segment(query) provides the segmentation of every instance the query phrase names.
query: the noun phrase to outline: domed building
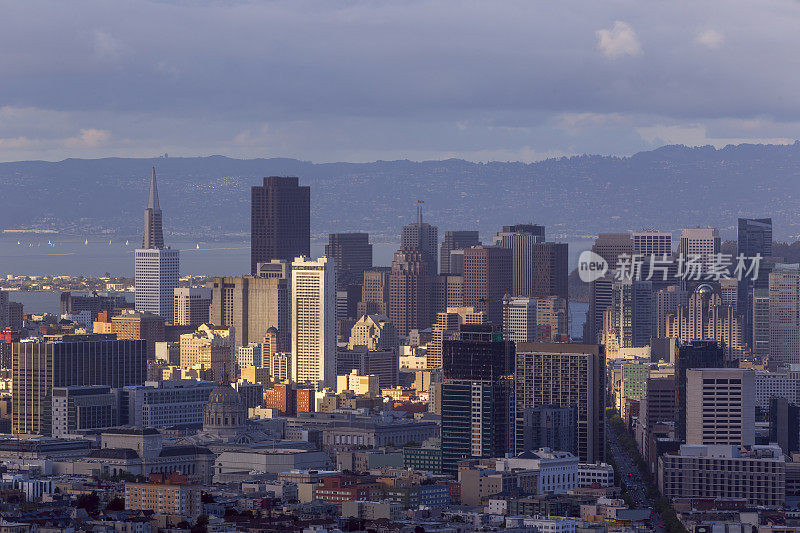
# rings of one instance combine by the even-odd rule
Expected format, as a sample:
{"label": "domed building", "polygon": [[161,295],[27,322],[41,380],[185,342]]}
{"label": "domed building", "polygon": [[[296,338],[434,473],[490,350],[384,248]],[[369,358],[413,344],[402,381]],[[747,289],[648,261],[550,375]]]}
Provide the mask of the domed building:
{"label": "domed building", "polygon": [[246,408],[238,392],[230,386],[226,375],[217,387],[213,389],[204,408],[203,423],[203,432],[210,437],[226,441],[238,439],[246,430],[248,417]]}

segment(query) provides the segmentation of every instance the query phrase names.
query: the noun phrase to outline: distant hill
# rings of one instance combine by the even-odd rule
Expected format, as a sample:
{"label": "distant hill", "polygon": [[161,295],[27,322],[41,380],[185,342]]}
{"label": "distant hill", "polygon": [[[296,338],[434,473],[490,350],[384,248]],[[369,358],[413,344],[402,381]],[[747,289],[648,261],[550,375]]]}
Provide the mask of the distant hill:
{"label": "distant hill", "polygon": [[400,227],[413,218],[417,199],[424,199],[426,219],[444,230],[477,228],[486,240],[503,224],[528,221],[546,224],[549,236],[563,240],[580,239],[601,231],[622,231],[653,227],[674,231],[684,226],[709,225],[719,227],[727,238],[734,237],[737,216],[773,216],[776,240],[794,240],[800,229],[800,142],[789,146],[741,145],[724,148],[669,146],[627,157],[587,156],[553,159],[531,164],[509,162],[473,163],[461,160],[315,164],[291,159],[234,159],[220,156],[189,158],[66,160],[54,163],[37,161],[0,163],[0,228],[44,228],[79,235],[105,230],[115,235],[138,235],[146,202],[149,168],[156,166],[165,227],[169,234],[205,238],[249,234],[249,188],[266,175],[295,175],[312,187],[312,231],[318,240],[328,232],[361,230],[373,233],[375,242],[396,240]]}

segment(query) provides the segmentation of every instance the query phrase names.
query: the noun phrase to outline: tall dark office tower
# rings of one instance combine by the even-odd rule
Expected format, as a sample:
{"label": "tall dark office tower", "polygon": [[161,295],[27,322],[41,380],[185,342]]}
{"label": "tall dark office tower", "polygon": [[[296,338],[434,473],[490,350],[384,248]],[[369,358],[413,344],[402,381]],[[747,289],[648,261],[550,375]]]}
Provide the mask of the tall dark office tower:
{"label": "tall dark office tower", "polygon": [[517,224],[504,226],[501,232],[497,236],[501,238],[506,235],[519,234],[526,234],[535,236],[539,238],[539,242],[544,242],[546,237],[545,232],[545,226],[534,224],[525,223],[523,224]]}
{"label": "tall dark office tower", "polygon": [[51,428],[51,395],[53,387],[103,385],[115,388],[144,384],[147,377],[147,342],[143,340],[118,340],[112,335],[65,335],[56,340],[51,339],[17,343],[13,344],[12,367],[12,432],[19,434],[47,434]]}
{"label": "tall dark office tower", "polygon": [[[725,350],[714,341],[702,340],[696,340],[679,347],[678,358],[676,364],[676,410],[675,425],[676,439],[685,443],[686,435],[686,415],[687,409],[686,396],[687,370],[701,368],[722,368],[730,365],[725,357]],[[691,406],[691,408],[700,408],[700,406]]]}
{"label": "tall dark office tower", "polygon": [[534,244],[545,242],[545,226],[530,224],[517,224],[509,226],[503,226],[503,230],[495,235],[494,240],[495,245],[511,250],[512,254],[512,294],[516,296],[534,296],[534,290],[536,271],[534,264]]}
{"label": "tall dark office tower", "polygon": [[162,227],[162,213],[160,208],[156,180],[155,168],[153,167],[151,173],[150,187],[147,207],[144,213],[144,228],[142,249],[160,249],[164,248],[164,243]]}
{"label": "tall dark office tower", "polygon": [[334,259],[336,265],[337,287],[342,287],[355,283],[360,285],[363,281],[363,272],[372,268],[373,248],[369,241],[369,233],[335,233],[329,235],[329,242],[325,247],[325,256]]}
{"label": "tall dark office tower", "polygon": [[438,228],[427,223],[423,223],[422,210],[421,205],[418,205],[416,222],[403,227],[401,237],[401,249],[415,249],[420,251],[427,264],[426,272],[430,275],[436,275],[438,272],[437,256],[438,252]]}
{"label": "tall dark office tower", "polygon": [[763,257],[772,256],[772,222],[771,218],[756,219],[740,218],[738,219],[737,252],[743,254],[749,257],[760,253]]}
{"label": "tall dark office tower", "polygon": [[486,312],[490,322],[497,324],[503,324],[503,297],[512,291],[512,254],[510,249],[494,246],[481,246],[465,249],[464,254],[464,305],[473,307],[477,310]]}
{"label": "tall dark office tower", "polygon": [[608,273],[603,277],[591,282],[589,308],[584,326],[584,342],[589,344],[600,343],[600,338],[603,327],[603,316],[605,311],[613,302],[613,286],[614,280],[613,275]]}
{"label": "tall dark office tower", "polygon": [[612,299],[610,316],[611,324],[604,324],[604,330],[615,330],[619,348],[640,347],[649,346],[652,338],[655,334],[655,312],[654,297],[651,281],[627,280],[615,281],[612,285]]}
{"label": "tall dark office tower", "polygon": [[447,473],[457,473],[459,461],[474,458],[502,457],[505,453],[513,451],[513,440],[510,435],[513,410],[510,399],[513,386],[510,381],[514,362],[514,346],[512,342],[506,347],[501,330],[490,325],[463,325],[454,337],[443,342],[443,382],[441,386],[442,444],[442,470]]}
{"label": "tall dark office tower", "polygon": [[440,270],[442,274],[452,274],[450,267],[450,255],[453,250],[464,249],[481,244],[478,231],[446,231],[444,237],[444,239],[440,248]]}
{"label": "tall dark office tower", "polygon": [[395,253],[389,278],[389,295],[388,316],[400,335],[407,336],[412,329],[424,329],[430,327],[432,323],[431,298],[432,275],[430,273],[430,264],[421,250],[404,248]]}
{"label": "tall dark office tower", "polygon": [[262,186],[252,186],[251,195],[251,274],[257,275],[257,263],[280,259],[290,262],[299,256],[310,256],[310,186],[299,186],[299,179],[295,177],[282,177],[272,176],[264,178]]}
{"label": "tall dark office tower", "polygon": [[532,294],[525,296],[542,297],[557,296],[569,299],[568,288],[568,243],[539,242],[532,245],[533,251],[533,275]]}
{"label": "tall dark office tower", "polygon": [[[762,257],[772,257],[772,222],[771,218],[754,219],[738,218],[737,254],[743,254],[747,257],[752,257],[759,253]],[[767,278],[771,265],[761,262],[758,278],[754,284],[750,277],[744,277],[739,281],[737,289],[737,311],[743,315],[743,339],[746,344],[753,347],[753,290],[755,286],[762,287],[766,286],[762,278]]]}
{"label": "tall dark office tower", "polygon": [[789,456],[793,453],[800,451],[800,407],[794,403],[790,402],[785,398],[776,397],[770,398],[769,417],[769,442],[778,444],[785,455]]}
{"label": "tall dark office tower", "polygon": [[515,358],[516,369],[514,378],[515,390],[514,394],[516,423],[515,436],[517,454],[525,451],[525,409],[547,406],[575,407],[577,411],[577,452],[582,462],[596,462],[605,460],[605,354],[603,345],[588,344],[541,343],[517,343]]}

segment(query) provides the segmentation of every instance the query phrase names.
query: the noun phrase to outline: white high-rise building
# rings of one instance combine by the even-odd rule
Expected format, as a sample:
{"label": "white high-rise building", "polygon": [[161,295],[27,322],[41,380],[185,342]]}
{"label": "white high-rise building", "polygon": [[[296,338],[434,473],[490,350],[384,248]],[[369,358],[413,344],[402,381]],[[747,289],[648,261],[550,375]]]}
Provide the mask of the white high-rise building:
{"label": "white high-rise building", "polygon": [[164,246],[162,227],[162,218],[159,203],[155,172],[153,167],[151,177],[148,205],[144,215],[144,232],[142,248],[135,251],[135,310],[153,313],[169,321],[174,320],[174,292],[179,280],[179,251]]}
{"label": "white high-rise building", "polygon": [[508,322],[507,327],[510,340],[514,342],[534,342],[538,340],[536,335],[537,327],[537,302],[535,298],[523,297],[512,297],[508,303]]}
{"label": "white high-rise building", "polygon": [[333,259],[325,257],[313,260],[302,256],[295,259],[292,265],[291,310],[291,346],[293,357],[293,363],[291,368],[292,380],[298,383],[312,383],[327,387],[336,387],[336,336],[335,317],[336,307],[335,264]]}

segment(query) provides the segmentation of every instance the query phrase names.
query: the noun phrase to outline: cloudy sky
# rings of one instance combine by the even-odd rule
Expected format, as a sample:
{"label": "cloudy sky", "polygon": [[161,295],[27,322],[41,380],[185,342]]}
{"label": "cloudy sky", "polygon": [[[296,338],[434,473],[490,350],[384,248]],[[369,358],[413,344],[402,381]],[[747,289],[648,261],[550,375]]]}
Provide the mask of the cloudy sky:
{"label": "cloudy sky", "polygon": [[471,160],[538,160],[550,156],[589,153],[625,155],[669,143],[693,145],[756,142],[787,143],[800,136],[800,2],[785,0],[663,1],[468,1],[426,0],[201,2],[197,1],[0,1],[0,161],[81,157],[222,154],[237,157],[292,157],[320,162],[460,157]]}

